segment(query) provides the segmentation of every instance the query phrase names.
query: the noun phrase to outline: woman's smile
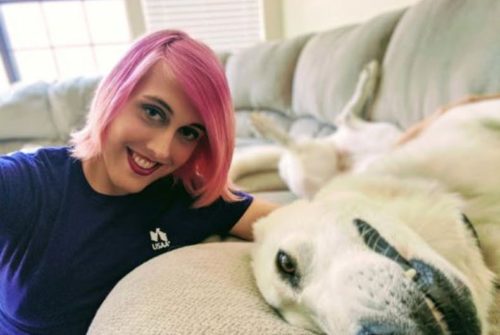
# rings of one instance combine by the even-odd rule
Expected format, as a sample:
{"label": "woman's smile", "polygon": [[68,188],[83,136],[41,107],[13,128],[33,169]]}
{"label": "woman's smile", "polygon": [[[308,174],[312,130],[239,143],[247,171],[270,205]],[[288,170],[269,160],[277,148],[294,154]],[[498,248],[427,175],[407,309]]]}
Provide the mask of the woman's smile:
{"label": "woman's smile", "polygon": [[159,168],[162,164],[152,161],[147,158],[128,148],[127,149],[128,157],[128,161],[131,168],[135,173],[142,176],[146,176],[151,174]]}

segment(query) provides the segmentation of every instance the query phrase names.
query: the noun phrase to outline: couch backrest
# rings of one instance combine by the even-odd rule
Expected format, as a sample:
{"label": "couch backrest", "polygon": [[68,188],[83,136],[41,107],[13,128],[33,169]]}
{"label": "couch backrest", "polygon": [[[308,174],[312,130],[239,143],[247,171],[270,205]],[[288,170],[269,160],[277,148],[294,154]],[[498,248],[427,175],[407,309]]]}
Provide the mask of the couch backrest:
{"label": "couch backrest", "polygon": [[235,108],[237,112],[236,116],[237,122],[237,134],[240,139],[253,137],[248,117],[255,111],[265,112],[277,118],[279,122],[288,128],[294,118],[292,107],[292,90],[298,59],[305,44],[310,39],[309,35],[286,40],[261,43],[229,56],[226,60],[226,72]]}
{"label": "couch backrest", "polygon": [[100,78],[96,76],[78,77],[51,83],[39,81],[32,83],[14,85],[10,90],[0,94],[0,154],[20,149],[25,145],[62,145],[66,143],[72,131],[82,126],[94,92]]}
{"label": "couch backrest", "polygon": [[228,58],[226,62],[226,72],[232,95],[235,108],[239,110],[252,109],[262,109],[278,111],[289,115],[291,109],[292,93],[292,85],[296,71],[297,61],[304,45],[308,40],[310,36],[303,36],[283,41],[262,43],[244,50]]}
{"label": "couch backrest", "polygon": [[[270,113],[292,132],[301,133],[301,128],[307,128],[305,134],[317,136],[326,125],[331,124],[351,96],[362,67],[372,59],[377,59],[382,65],[382,74],[376,99],[367,112],[368,119],[392,121],[404,128],[421,119],[446,103],[457,100],[469,94],[483,94],[500,91],[500,40],[497,36],[500,31],[500,0],[423,0],[414,6],[378,16],[362,24],[342,27],[293,39],[275,42],[266,42],[232,55],[227,60],[227,74],[235,102],[240,129],[248,135],[248,114],[254,111],[266,111]],[[311,119],[317,124],[311,126]]]}
{"label": "couch backrest", "polygon": [[372,117],[377,120],[388,120],[406,127],[434,111],[440,106],[462,98],[467,95],[500,92],[500,0],[425,0],[408,9],[398,23],[387,49],[383,64],[382,78],[377,98],[372,111]]}
{"label": "couch backrest", "polygon": [[292,107],[294,114],[302,116],[311,115],[324,122],[332,122],[350,98],[352,94],[362,68],[369,62],[374,59],[381,62],[395,26],[404,12],[402,10],[381,15],[363,24],[344,27],[316,34],[308,42],[304,47],[299,58],[293,81],[293,103]]}
{"label": "couch backrest", "polygon": [[363,24],[346,26],[331,30],[280,41],[265,42],[231,55],[226,60],[226,70],[237,114],[238,136],[243,137],[253,136],[248,118],[253,111],[266,112],[294,135],[320,136],[334,131],[333,121],[351,96],[361,70],[365,64],[374,59],[382,62],[389,42],[395,27],[405,10],[399,10],[381,15]]}

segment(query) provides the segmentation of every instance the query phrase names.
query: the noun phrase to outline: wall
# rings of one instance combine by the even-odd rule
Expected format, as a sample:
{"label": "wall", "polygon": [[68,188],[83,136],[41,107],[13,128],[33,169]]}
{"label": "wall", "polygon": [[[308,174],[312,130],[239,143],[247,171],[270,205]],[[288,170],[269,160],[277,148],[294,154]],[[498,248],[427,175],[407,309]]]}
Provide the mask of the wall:
{"label": "wall", "polygon": [[[420,0],[262,0],[264,28],[264,35],[266,40],[280,39],[297,36],[311,32],[324,30],[345,24],[361,22],[379,14],[388,11],[408,6]],[[126,0],[131,29],[131,37],[136,38],[145,32],[145,28],[141,0]]]}
{"label": "wall", "polygon": [[283,6],[283,0],[261,0],[263,15],[264,32],[264,36],[266,40],[282,39],[284,36]]}
{"label": "wall", "polygon": [[307,33],[329,29],[338,26],[353,23],[362,22],[378,14],[388,11],[408,6],[420,0],[318,0],[276,0],[282,2],[283,37],[286,38],[301,35]]}
{"label": "wall", "polygon": [[130,34],[132,39],[136,39],[142,35],[146,32],[144,16],[141,0],[128,0],[124,2],[126,5],[128,18],[130,26]]}

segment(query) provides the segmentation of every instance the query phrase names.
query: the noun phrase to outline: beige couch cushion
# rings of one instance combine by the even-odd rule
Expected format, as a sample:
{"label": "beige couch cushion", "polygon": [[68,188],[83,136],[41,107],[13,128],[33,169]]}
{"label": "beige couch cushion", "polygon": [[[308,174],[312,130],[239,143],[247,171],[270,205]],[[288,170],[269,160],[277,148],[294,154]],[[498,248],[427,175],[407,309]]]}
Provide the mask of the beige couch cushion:
{"label": "beige couch cushion", "polygon": [[0,125],[0,140],[29,139],[53,139],[58,137],[58,132],[50,112],[47,92],[50,85],[48,83],[39,81],[34,83],[14,85],[11,89],[0,94],[0,110],[1,114]]}
{"label": "beige couch cushion", "polygon": [[270,334],[305,335],[313,333],[292,326],[284,321],[266,304],[258,293],[251,270],[249,253],[252,244],[244,242],[220,242],[203,244],[182,248],[155,258],[137,268],[121,281],[117,285],[108,296],[100,308],[89,330],[89,335],[122,335],[133,334],[150,335],[155,334],[188,335],[199,334],[222,335],[252,334],[259,335]]}
{"label": "beige couch cushion", "polygon": [[372,113],[375,120],[385,120],[394,122],[404,127],[408,126],[430,114],[438,107],[471,94],[480,93],[500,92],[500,0],[474,0],[468,1],[446,0],[427,0],[420,2],[408,10],[399,23],[388,47],[382,70],[382,79],[377,100]]}
{"label": "beige couch cushion", "polygon": [[292,82],[298,57],[303,45],[311,36],[307,35],[288,40],[262,43],[232,55],[226,61],[226,72],[234,103],[236,109],[257,110],[264,109],[288,113],[291,105]]}
{"label": "beige couch cushion", "polygon": [[57,82],[45,82],[41,81],[30,83],[22,83],[15,85],[9,90],[0,93],[0,154],[6,153],[20,149],[27,145],[32,146],[39,146],[62,145],[66,144],[71,131],[83,125],[87,111],[90,105],[93,93],[101,77],[97,76],[84,76],[67,79]]}
{"label": "beige couch cushion", "polygon": [[361,69],[370,61],[374,59],[381,61],[393,30],[403,12],[400,10],[379,16],[361,25],[344,27],[316,34],[305,46],[299,58],[293,84],[293,98],[292,109],[296,115],[306,115],[313,116],[322,121],[332,122],[351,97]]}

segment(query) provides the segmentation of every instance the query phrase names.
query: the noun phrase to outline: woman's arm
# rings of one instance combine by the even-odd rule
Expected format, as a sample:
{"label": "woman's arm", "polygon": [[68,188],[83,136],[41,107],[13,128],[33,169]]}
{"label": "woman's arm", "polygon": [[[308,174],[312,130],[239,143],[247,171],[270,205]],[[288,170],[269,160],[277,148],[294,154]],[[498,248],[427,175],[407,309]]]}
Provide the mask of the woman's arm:
{"label": "woman's arm", "polygon": [[17,234],[21,234],[25,229],[28,224],[28,218],[32,212],[36,202],[36,192],[33,187],[28,169],[29,164],[25,164],[23,160],[24,156],[18,153],[8,156],[0,156],[0,255],[5,242]]}
{"label": "woman's arm", "polygon": [[240,219],[233,227],[230,232],[231,234],[243,239],[250,241],[254,240],[253,239],[253,231],[252,227],[256,220],[267,215],[272,211],[280,206],[280,205],[260,199],[254,198],[250,206],[249,207]]}

